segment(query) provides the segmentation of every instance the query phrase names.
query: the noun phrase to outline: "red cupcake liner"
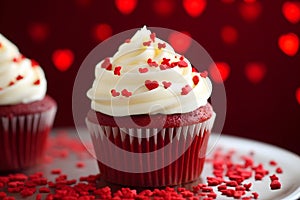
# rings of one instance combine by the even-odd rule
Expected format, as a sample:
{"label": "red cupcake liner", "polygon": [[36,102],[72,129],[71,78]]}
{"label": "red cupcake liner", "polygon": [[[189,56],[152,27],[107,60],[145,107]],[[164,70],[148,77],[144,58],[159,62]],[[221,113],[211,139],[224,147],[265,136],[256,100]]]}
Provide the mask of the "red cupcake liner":
{"label": "red cupcake liner", "polygon": [[0,171],[14,171],[24,169],[33,166],[41,161],[44,155],[46,144],[47,137],[49,132],[52,127],[54,119],[56,112],[56,106],[53,106],[52,108],[44,112],[17,116],[0,117],[0,151],[2,155],[0,165]]}
{"label": "red cupcake liner", "polygon": [[215,112],[212,117],[204,122],[192,125],[179,127],[165,128],[158,130],[154,128],[124,128],[104,126],[97,124],[86,119],[87,126],[91,135],[98,162],[98,165],[103,178],[107,181],[118,184],[130,186],[153,187],[177,185],[189,182],[199,178],[203,168],[208,140],[215,118]]}

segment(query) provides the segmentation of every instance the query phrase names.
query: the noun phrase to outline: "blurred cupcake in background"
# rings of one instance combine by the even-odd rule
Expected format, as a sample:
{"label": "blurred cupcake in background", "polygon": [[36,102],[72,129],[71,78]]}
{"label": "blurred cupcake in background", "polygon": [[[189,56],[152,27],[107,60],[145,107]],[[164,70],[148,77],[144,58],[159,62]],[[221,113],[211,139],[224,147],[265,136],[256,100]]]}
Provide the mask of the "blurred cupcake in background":
{"label": "blurred cupcake in background", "polygon": [[144,27],[130,39],[126,40],[112,57],[106,58],[95,66],[95,79],[92,86],[87,95],[91,101],[91,109],[88,113],[86,120],[87,126],[91,135],[102,177],[109,182],[130,186],[153,187],[182,184],[198,179],[202,171],[205,158],[208,139],[215,119],[215,114],[212,107],[208,102],[212,89],[212,84],[207,76],[207,72],[197,72],[185,57],[175,52],[173,48],[166,42],[156,37],[156,34]]}
{"label": "blurred cupcake in background", "polygon": [[36,165],[42,161],[46,145],[47,138],[53,124],[57,108],[57,104],[51,97],[46,95],[47,84],[43,70],[38,63],[25,57],[19,52],[18,48],[0,33],[0,150],[1,154],[0,171],[12,171],[24,169]]}

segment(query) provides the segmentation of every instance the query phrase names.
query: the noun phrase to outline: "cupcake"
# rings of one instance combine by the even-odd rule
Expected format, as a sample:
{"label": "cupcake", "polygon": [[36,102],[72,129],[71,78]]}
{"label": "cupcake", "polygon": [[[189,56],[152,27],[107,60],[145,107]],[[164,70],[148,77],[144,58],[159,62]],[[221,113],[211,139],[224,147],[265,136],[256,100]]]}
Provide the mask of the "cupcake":
{"label": "cupcake", "polygon": [[55,101],[50,97],[46,95],[46,89],[47,85],[44,73],[38,63],[25,57],[21,54],[16,46],[0,34],[0,150],[1,154],[0,171],[12,171],[25,169],[39,163],[43,157],[44,152],[48,135],[53,123],[57,107]]}
{"label": "cupcake", "polygon": [[120,45],[118,51],[111,57],[106,58],[97,64],[95,68],[95,79],[92,86],[86,94],[91,101],[91,108],[86,117],[86,123],[91,136],[101,175],[106,181],[127,186],[154,187],[177,185],[193,181],[199,178],[203,168],[208,140],[215,117],[212,107],[208,102],[212,89],[212,84],[207,76],[207,72],[197,72],[183,55],[176,53],[172,47],[145,27],[135,33],[133,37]]}

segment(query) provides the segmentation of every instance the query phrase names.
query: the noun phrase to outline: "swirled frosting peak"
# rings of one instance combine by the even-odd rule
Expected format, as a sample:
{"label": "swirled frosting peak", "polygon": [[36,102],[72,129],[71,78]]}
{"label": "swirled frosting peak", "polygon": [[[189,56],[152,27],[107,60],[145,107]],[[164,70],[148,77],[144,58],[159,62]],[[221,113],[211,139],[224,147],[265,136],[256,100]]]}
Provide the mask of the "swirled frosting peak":
{"label": "swirled frosting peak", "polygon": [[169,44],[159,38],[144,26],[142,29],[138,30],[132,38],[125,41],[113,56],[104,59],[95,66],[95,79],[91,89],[86,93],[91,100],[91,108],[96,111],[112,116],[123,116],[145,114],[166,114],[185,113],[190,112],[206,104],[212,90],[212,86],[206,72],[196,72],[192,67],[190,63],[184,56],[177,54]]}
{"label": "swirled frosting peak", "polygon": [[1,34],[0,35],[0,105],[12,105],[22,103],[28,103],[39,100],[43,99],[45,95],[46,91],[46,85],[47,85],[43,70],[41,68],[38,63],[25,57],[19,52],[18,48]]}

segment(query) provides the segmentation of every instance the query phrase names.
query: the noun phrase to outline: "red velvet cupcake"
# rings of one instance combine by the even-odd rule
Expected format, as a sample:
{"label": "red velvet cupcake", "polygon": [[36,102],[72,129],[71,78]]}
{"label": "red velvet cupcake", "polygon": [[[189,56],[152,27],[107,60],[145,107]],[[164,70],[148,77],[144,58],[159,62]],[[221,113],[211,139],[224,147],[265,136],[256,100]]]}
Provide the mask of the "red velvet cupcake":
{"label": "red velvet cupcake", "polygon": [[43,71],[39,65],[34,61],[26,58],[20,54],[17,47],[0,34],[0,150],[2,153],[2,160],[0,164],[0,171],[12,171],[24,169],[32,166],[40,162],[43,157],[48,135],[53,123],[57,106],[55,101],[50,97],[45,95],[47,84]]}
{"label": "red velvet cupcake", "polygon": [[170,45],[158,38],[144,27],[133,36],[130,41],[121,45],[118,51],[113,57],[104,59],[96,67],[96,78],[92,87],[88,92],[88,97],[92,100],[91,109],[87,116],[86,121],[93,143],[98,161],[99,168],[103,178],[110,182],[129,186],[154,187],[176,185],[193,181],[199,177],[203,168],[208,140],[215,117],[212,107],[207,101],[210,96],[212,87],[206,72],[202,73],[195,72],[187,59],[176,53]]}

